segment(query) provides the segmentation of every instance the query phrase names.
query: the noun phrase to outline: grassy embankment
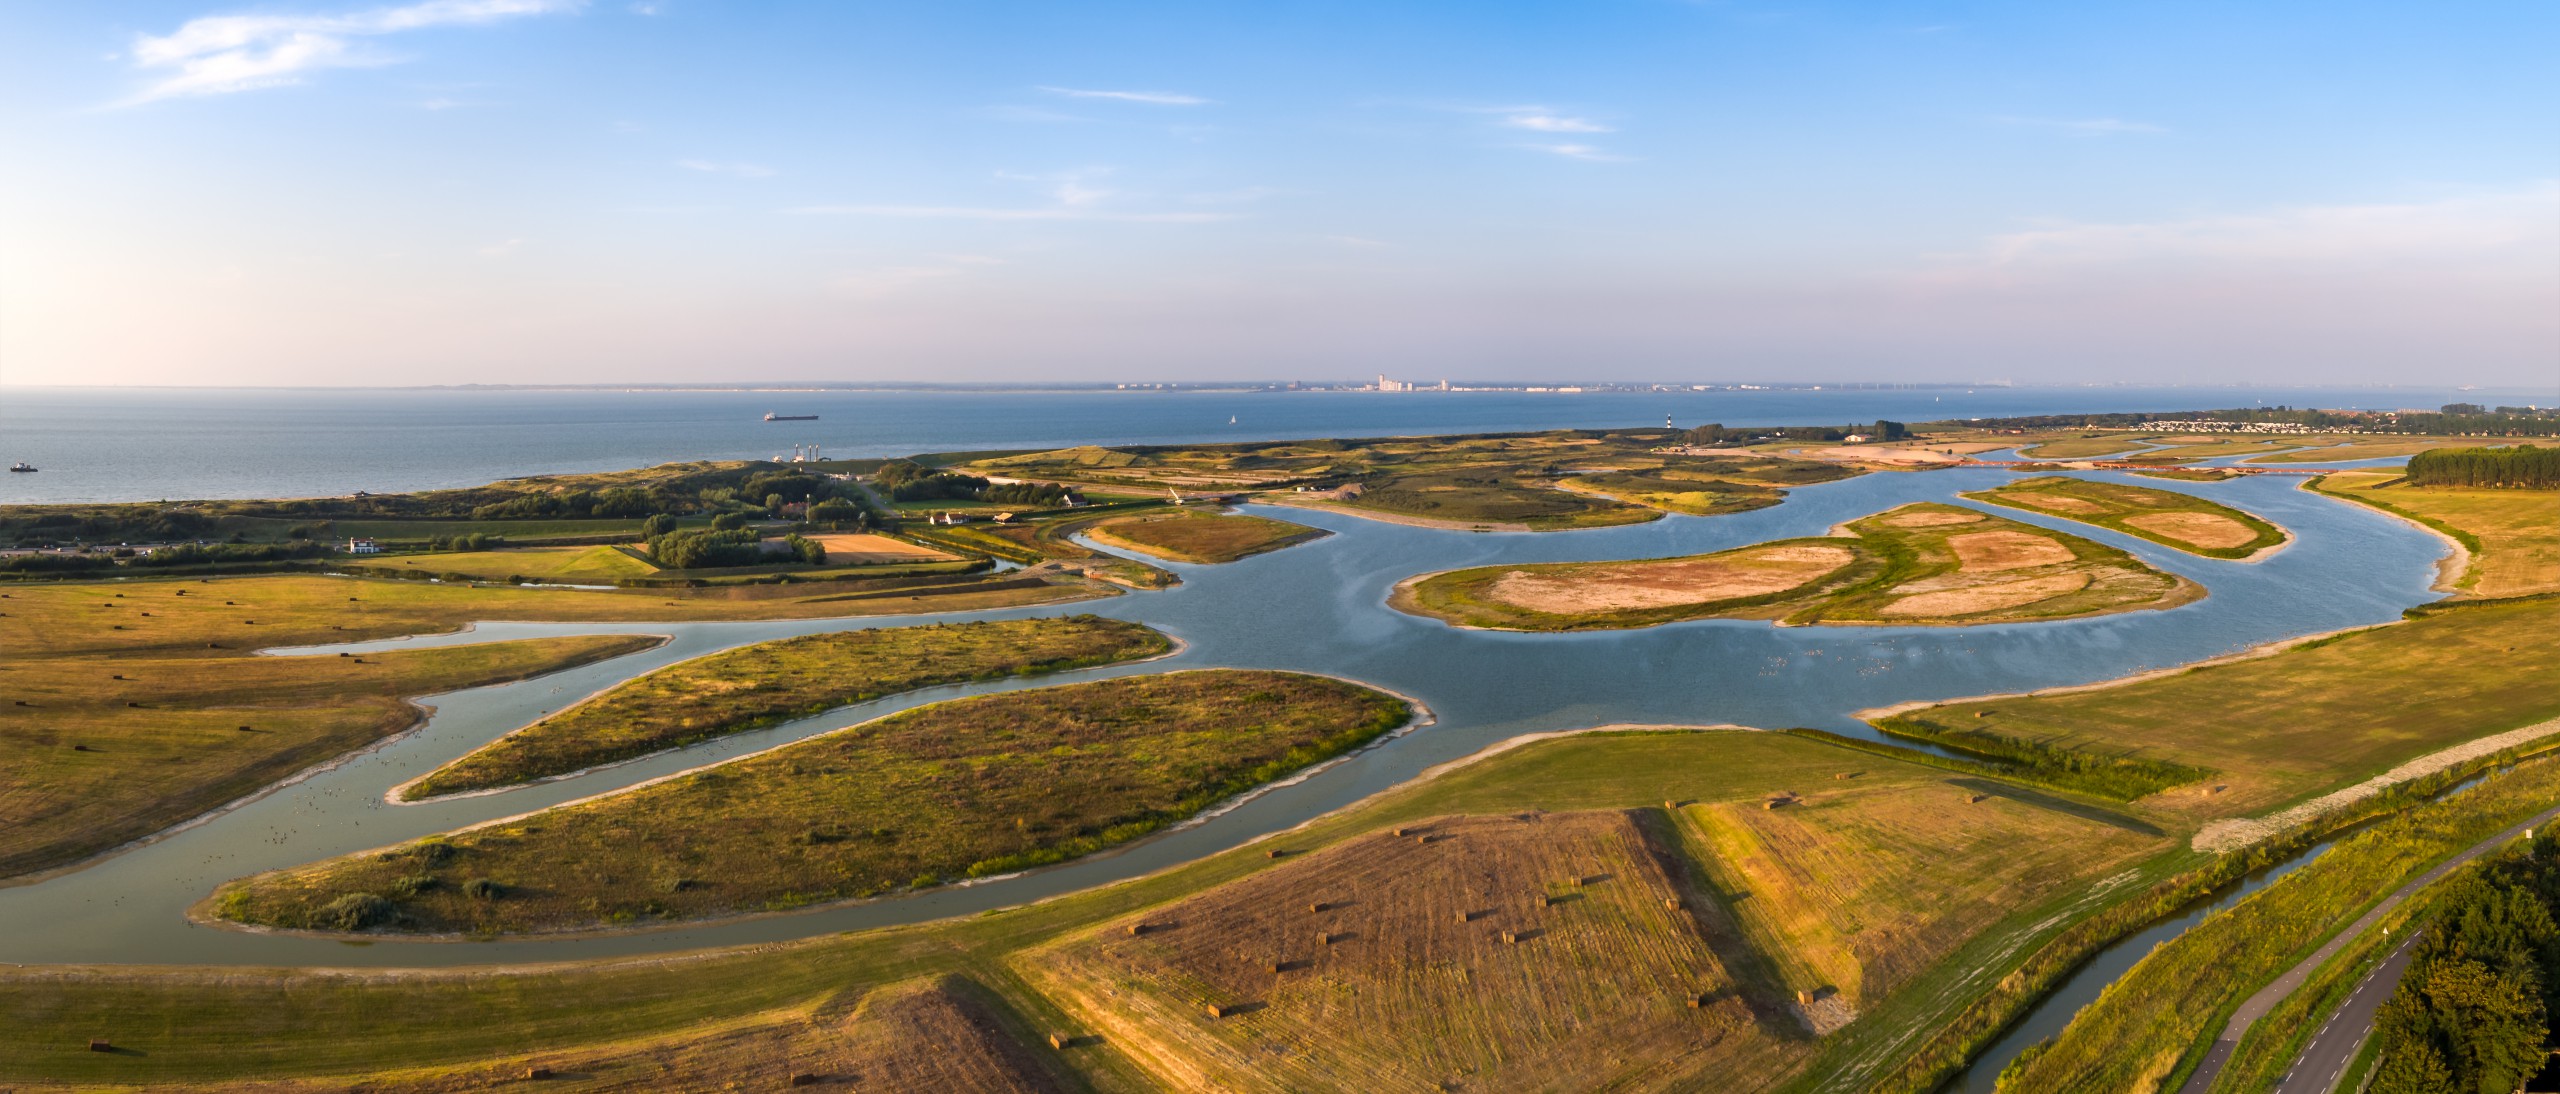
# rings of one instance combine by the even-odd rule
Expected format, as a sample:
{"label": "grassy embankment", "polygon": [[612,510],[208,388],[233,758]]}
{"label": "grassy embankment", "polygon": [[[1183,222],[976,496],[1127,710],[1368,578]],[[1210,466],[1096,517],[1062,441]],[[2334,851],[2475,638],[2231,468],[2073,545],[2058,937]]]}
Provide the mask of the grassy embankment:
{"label": "grassy embankment", "polygon": [[1052,673],[1160,655],[1172,649],[1170,639],[1142,625],[1088,615],[864,630],[794,637],[732,649],[657,670],[498,739],[396,790],[407,801],[522,784],[743,732],[900,692],[978,680]]}
{"label": "grassy embankment", "polygon": [[2154,797],[2144,804],[2178,815],[2205,819],[2253,813],[2316,795],[2451,745],[2560,717],[2560,692],[2546,683],[2560,676],[2560,648],[2547,639],[2560,625],[2560,601],[2524,601],[2466,607],[2306,644],[2274,656],[2210,665],[2127,684],[2046,696],[1961,700],[1875,720],[1879,730],[1964,751],[2010,758],[2031,770],[2123,758],[2168,761],[2212,769],[2213,782]]}
{"label": "grassy embankment", "polygon": [[1367,742],[1409,720],[1411,705],[1386,694],[1327,677],[1245,670],[1200,670],[993,694],[928,705],[632,790],[374,853],[354,855],[229,884],[204,907],[224,919],[286,928],[496,933],[580,929],[781,909],[918,888],[1062,861],[1140,837],[1223,799]]}
{"label": "grassy embankment", "polygon": [[2004,1089],[2066,1092],[2170,1088],[2192,1067],[2243,996],[2297,962],[2373,901],[2443,859],[2549,807],[2560,790],[2560,761],[2528,762],[2464,794],[2383,820],[2223,914],[2208,918],[2148,956],[2073,1020],[2060,1036],[2022,1056],[2005,1077]]}
{"label": "grassy embankment", "polygon": [[403,698],[516,679],[644,647],[655,639],[627,636],[501,643],[323,659],[255,657],[260,649],[448,632],[478,620],[609,621],[820,617],[1010,606],[1090,596],[1083,587],[1062,585],[942,593],[939,589],[902,590],[874,600],[778,595],[783,589],[658,593],[592,592],[293,575],[23,584],[0,593],[0,695],[0,828],[0,876],[59,866],[159,830],[410,725],[416,712]]}
{"label": "grassy embankment", "polygon": [[2465,598],[2499,598],[2560,592],[2560,492],[2407,486],[2396,471],[2339,472],[2315,480],[2312,488],[2418,521],[2463,543],[2473,557],[2452,583]]}
{"label": "grassy embankment", "polygon": [[1464,625],[1521,631],[1640,627],[1697,618],[1777,619],[1789,623],[1967,624],[2049,619],[2172,606],[2202,596],[2201,589],[2103,545],[1954,506],[1918,502],[1847,523],[1849,535],[1777,541],[1708,555],[1646,560],[1481,567],[1427,575],[1401,585],[1390,601],[1396,608]]}
{"label": "grassy embankment", "polygon": [[1214,514],[1188,510],[1173,510],[1149,515],[1109,519],[1091,526],[1085,534],[1103,543],[1182,562],[1201,563],[1226,563],[1320,538],[1330,533],[1295,523],[1242,514]]}
{"label": "grassy embankment", "polygon": [[[1105,1089],[1155,1089],[1179,1080],[1170,1060],[1137,1059],[1091,1015],[1025,979],[1055,962],[1043,945],[1082,948],[1130,918],[1182,927],[1140,939],[1264,959],[1258,947],[1301,939],[1239,933],[1190,913],[1218,909],[1299,916],[1305,904],[1264,909],[1257,886],[1341,888],[1333,915],[1370,918],[1291,976],[1430,1003],[1379,1015],[1374,1031],[1323,1021],[1306,1068],[1339,1068],[1359,1046],[1411,1047],[1385,1074],[1422,1079],[1434,1059],[1471,1055],[1556,1064],[1577,1075],[1644,1077],[1760,1060],[1775,1084],[1808,1065],[1853,1087],[1895,1059],[1903,1022],[1931,1024],[2068,921],[2092,878],[2114,878],[2165,842],[2115,820],[1981,780],[1785,735],[1722,731],[1587,735],[1534,743],[1399,789],[1279,838],[1123,884],[968,919],[681,957],[370,977],[242,970],[0,969],[0,1079],[240,1081],[281,1077],[390,1078],[397,1069],[507,1068],[532,1061],[638,1074],[654,1060],[682,1060],[766,1029],[844,1013],[876,986],[955,973],[986,986],[1031,1028],[1075,1036],[1066,1050],[1031,1049]],[[1890,1028],[1864,1023],[1809,1041],[1775,962],[1735,939],[1732,899],[1705,876],[1697,839],[1659,810],[1669,800],[1686,816],[1713,810],[1756,833],[1755,866],[1787,887],[1770,891],[1772,914],[1814,921],[1861,966],[1858,1010],[1897,1016]],[[1494,838],[1513,816],[1533,810],[1635,812],[1595,826],[1593,839],[1524,842]],[[1325,1016],[1306,1007],[1369,1007],[1316,990],[1223,1021],[1283,1033]],[[1453,922],[1468,887],[1522,914],[1552,915],[1541,938],[1493,917]],[[1947,901],[1920,900],[1904,873],[1958,871],[1976,868]],[[1962,940],[1952,964],[1910,979],[1921,952]],[[1448,828],[1428,844],[1385,834],[1401,824]],[[1449,1029],[1519,1035],[1515,1044],[1437,1035]],[[1494,994],[1489,984],[1545,983],[1553,993]],[[108,1037],[134,1055],[87,1053],[88,1037]],[[1698,1011],[1673,989],[1705,992],[1731,985]],[[1785,789],[1802,794],[1797,804],[1764,811],[1759,802]],[[1728,1033],[1712,1046],[1693,1045],[1705,1019]],[[1553,908],[1520,906],[1519,893],[1563,896]],[[1166,1038],[1225,1038],[1224,1030],[1161,1030]],[[1582,976],[1626,988],[1613,998],[1575,983]],[[1526,1080],[1533,1072],[1512,1063],[1487,1074]],[[1581,832],[1591,819],[1550,817]]]}
{"label": "grassy embankment", "polygon": [[2200,556],[2227,559],[2248,559],[2288,541],[2285,530],[2252,514],[2183,492],[2069,477],[2038,477],[2012,481],[1992,490],[1964,493],[1965,498],[2099,526]]}

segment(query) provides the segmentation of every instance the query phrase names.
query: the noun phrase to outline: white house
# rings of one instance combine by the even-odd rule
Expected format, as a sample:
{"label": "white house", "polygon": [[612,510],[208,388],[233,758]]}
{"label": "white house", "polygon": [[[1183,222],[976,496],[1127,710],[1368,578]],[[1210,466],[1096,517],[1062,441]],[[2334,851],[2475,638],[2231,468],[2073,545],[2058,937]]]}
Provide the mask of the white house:
{"label": "white house", "polygon": [[350,538],[347,544],[347,550],[349,554],[364,555],[378,554],[382,551],[376,540],[369,538]]}

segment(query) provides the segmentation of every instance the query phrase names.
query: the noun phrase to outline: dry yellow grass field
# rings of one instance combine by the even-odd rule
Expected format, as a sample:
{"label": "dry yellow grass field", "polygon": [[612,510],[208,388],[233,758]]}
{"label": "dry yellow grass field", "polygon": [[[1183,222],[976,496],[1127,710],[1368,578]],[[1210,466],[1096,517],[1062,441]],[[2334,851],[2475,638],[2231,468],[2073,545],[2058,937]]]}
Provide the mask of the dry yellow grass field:
{"label": "dry yellow grass field", "polygon": [[1787,991],[1836,992],[1848,1008],[1860,1007],[1909,983],[1981,931],[2016,910],[2113,872],[2161,845],[2160,837],[2111,826],[2006,797],[1939,783],[1875,783],[1851,780],[1819,786],[1775,810],[1754,802],[1703,803],[1681,811],[1714,853],[1706,866],[1757,949],[1767,955]]}

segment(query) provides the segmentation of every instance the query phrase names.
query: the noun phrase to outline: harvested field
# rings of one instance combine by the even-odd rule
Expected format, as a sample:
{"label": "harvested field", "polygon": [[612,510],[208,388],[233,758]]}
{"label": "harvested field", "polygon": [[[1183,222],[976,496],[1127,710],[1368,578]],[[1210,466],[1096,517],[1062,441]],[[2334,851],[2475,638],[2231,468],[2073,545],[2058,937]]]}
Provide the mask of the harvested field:
{"label": "harvested field", "polygon": [[1327,532],[1299,524],[1250,515],[1205,513],[1186,510],[1144,517],[1109,520],[1091,527],[1087,533],[1097,541],[1179,561],[1199,563],[1226,563],[1324,537]]}
{"label": "harvested field", "polygon": [[1973,572],[1993,572],[2065,563],[2073,559],[2072,550],[2047,536],[2013,531],[1993,531],[1951,536],[1946,542],[1959,558],[1961,570]]}
{"label": "harvested field", "polygon": [[1894,527],[1933,527],[1981,522],[1985,516],[1977,513],[1947,510],[1925,510],[1898,514],[1887,518],[1883,522]]}
{"label": "harvested field", "polygon": [[[1006,1028],[986,990],[953,976],[891,984],[863,992],[855,1002],[749,1015],[668,1037],[623,1044],[538,1052],[451,1069],[366,1076],[354,1084],[343,1078],[257,1084],[273,1094],[311,1094],[359,1089],[370,1094],[459,1094],[522,1084],[537,1071],[548,1073],[541,1087],[595,1094],[629,1091],[772,1089],[800,1086],[877,1090],[1032,1094],[1068,1090],[1039,1049]],[[183,1091],[237,1089],[188,1085],[155,1088]]]}
{"label": "harvested field", "polygon": [[1394,833],[1377,831],[1178,902],[1024,954],[1015,963],[1044,990],[1175,1088],[1233,1090],[1442,1090],[1444,1081],[1497,1090],[1661,1089],[1712,1081],[1721,1090],[1769,1089],[1799,1067],[1811,1046],[1785,1004],[1727,961],[1736,939],[1721,910],[1682,882],[1678,858],[1628,812],[1595,812],[1435,819]]}
{"label": "harvested field", "polygon": [[2105,511],[2106,507],[2087,499],[2062,494],[2039,491],[2023,491],[2009,495],[2008,500],[2037,509],[2065,513],[2096,513]]}
{"label": "harvested field", "polygon": [[1781,978],[1785,993],[1836,991],[1844,1002],[1863,1009],[1916,979],[1968,940],[2015,911],[2109,873],[2159,846],[2161,840],[1995,794],[1979,802],[1945,784],[1852,784],[1815,788],[1784,809],[1768,810],[1751,801],[1702,804],[1681,810],[1714,852],[1706,867],[1731,900],[1743,929]]}
{"label": "harvested field", "polygon": [[1775,542],[1715,554],[1664,559],[1485,567],[1425,575],[1398,585],[1390,606],[1464,625],[1526,630],[1638,627],[1703,617],[1780,619],[1791,624],[1905,622],[1990,623],[2171,607],[2203,596],[2202,588],[2102,545],[1949,505],[1918,503],[1842,525],[1843,535]]}
{"label": "harvested field", "polygon": [[[2032,604],[2086,588],[2091,580],[2087,573],[2067,573],[2003,582],[1912,593],[1893,600],[1878,609],[1878,614],[1897,618],[1966,616]],[[1897,586],[1897,593],[1913,589],[1914,585]]]}
{"label": "harvested field", "polygon": [[2206,557],[2240,560],[2256,560],[2290,542],[2285,530],[2248,513],[2188,493],[2120,482],[2061,477],[2019,479],[1994,490],[1965,493],[1967,499],[2061,515]]}
{"label": "harvested field", "polygon": [[828,564],[836,565],[949,560],[958,556],[918,544],[884,535],[868,533],[820,533],[805,535],[826,550]]}
{"label": "harvested field", "polygon": [[1696,604],[1764,595],[1794,589],[1843,568],[1857,557],[1846,548],[1820,546],[1792,546],[1761,549],[1733,555],[1676,560],[1662,564],[1561,576],[1516,570],[1495,581],[1489,592],[1494,599],[1527,610],[1559,614]]}
{"label": "harvested field", "polygon": [[2256,531],[2237,521],[2215,514],[2187,512],[2140,514],[2125,518],[2125,524],[2199,547],[2221,549],[2250,545],[2257,537]]}

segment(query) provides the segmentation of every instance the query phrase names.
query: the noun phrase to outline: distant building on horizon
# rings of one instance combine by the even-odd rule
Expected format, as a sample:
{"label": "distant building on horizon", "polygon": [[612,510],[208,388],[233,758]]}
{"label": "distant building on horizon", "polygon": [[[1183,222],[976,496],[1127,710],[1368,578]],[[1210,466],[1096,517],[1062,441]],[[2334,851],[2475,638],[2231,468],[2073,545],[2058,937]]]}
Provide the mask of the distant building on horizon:
{"label": "distant building on horizon", "polygon": [[1433,390],[1445,392],[1452,390],[1450,383],[1445,377],[1435,386],[1426,386],[1407,381],[1395,380],[1378,373],[1374,390],[1382,392],[1409,392],[1427,390]]}

